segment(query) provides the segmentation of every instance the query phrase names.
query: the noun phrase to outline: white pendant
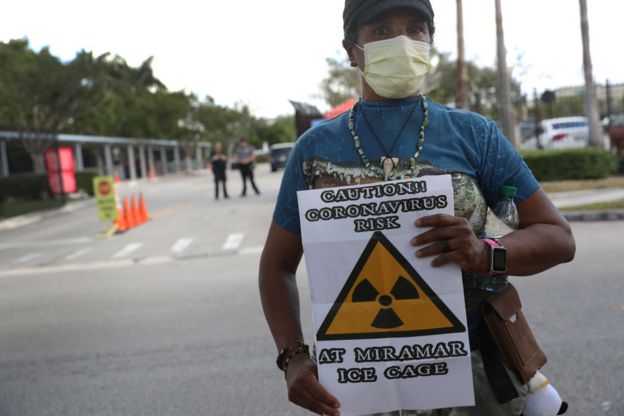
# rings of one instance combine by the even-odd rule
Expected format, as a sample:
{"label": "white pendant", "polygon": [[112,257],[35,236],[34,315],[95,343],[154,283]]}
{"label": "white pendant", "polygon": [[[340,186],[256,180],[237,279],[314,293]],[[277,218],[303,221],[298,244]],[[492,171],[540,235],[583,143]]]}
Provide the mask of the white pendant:
{"label": "white pendant", "polygon": [[382,166],[384,173],[386,177],[391,177],[394,171],[398,165],[399,159],[400,158],[391,157],[387,157],[383,159]]}

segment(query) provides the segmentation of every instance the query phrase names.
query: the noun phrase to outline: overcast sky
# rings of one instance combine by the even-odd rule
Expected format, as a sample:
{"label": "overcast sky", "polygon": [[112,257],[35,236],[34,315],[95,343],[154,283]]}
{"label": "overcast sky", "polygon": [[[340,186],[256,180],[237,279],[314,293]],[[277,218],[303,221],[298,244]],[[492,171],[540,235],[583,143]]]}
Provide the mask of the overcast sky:
{"label": "overcast sky", "polygon": [[[328,109],[318,97],[318,85],[327,73],[326,57],[344,56],[341,48],[343,0],[281,0],[197,1],[187,0],[165,1],[18,0],[4,3],[0,17],[0,41],[27,37],[35,50],[47,45],[56,56],[68,61],[81,49],[99,53],[110,52],[122,56],[134,67],[152,55],[155,74],[171,90],[183,89],[201,96],[210,95],[221,105],[232,105],[237,102],[248,104],[255,116],[268,117],[294,113],[288,99],[316,104],[320,110]],[[502,0],[508,64],[515,67],[514,76],[522,82],[524,91],[583,84],[583,75],[579,9],[578,0]],[[624,54],[621,47],[621,29],[624,3],[619,0],[588,0],[591,47],[596,82],[624,82]],[[466,57],[483,65],[495,65],[495,35],[494,0],[464,0],[464,16]],[[431,0],[436,14],[435,47],[455,56],[456,41],[455,0]]]}

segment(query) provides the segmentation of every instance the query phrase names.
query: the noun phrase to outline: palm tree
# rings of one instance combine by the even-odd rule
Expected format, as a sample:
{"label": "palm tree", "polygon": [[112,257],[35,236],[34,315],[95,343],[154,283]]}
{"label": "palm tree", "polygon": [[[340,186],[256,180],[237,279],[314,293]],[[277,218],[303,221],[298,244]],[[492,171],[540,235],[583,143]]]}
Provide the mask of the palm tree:
{"label": "palm tree", "polygon": [[581,28],[583,51],[583,60],[585,84],[585,110],[589,125],[589,145],[595,147],[602,147],[603,143],[599,121],[596,93],[594,85],[592,63],[591,58],[589,36],[589,30],[587,4],[586,0],[579,0],[580,6]]}
{"label": "palm tree", "polygon": [[457,62],[457,82],[456,105],[457,108],[464,109],[468,109],[467,92],[467,69],[465,61],[464,39],[463,26],[463,13],[462,0],[456,0],[457,12],[457,38],[458,44],[457,55],[458,53]]}
{"label": "palm tree", "polygon": [[497,54],[497,98],[499,109],[499,115],[504,133],[511,142],[517,148],[519,146],[511,101],[509,76],[506,61],[506,50],[504,40],[502,13],[500,0],[495,0],[496,20]]}

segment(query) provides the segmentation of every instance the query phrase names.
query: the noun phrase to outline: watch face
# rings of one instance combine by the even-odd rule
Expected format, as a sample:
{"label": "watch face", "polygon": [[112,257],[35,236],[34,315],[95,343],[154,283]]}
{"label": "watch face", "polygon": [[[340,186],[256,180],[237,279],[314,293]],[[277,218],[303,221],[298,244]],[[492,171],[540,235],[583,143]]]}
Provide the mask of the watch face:
{"label": "watch face", "polygon": [[506,250],[503,248],[493,248],[492,253],[492,272],[505,272],[507,269],[507,265]]}

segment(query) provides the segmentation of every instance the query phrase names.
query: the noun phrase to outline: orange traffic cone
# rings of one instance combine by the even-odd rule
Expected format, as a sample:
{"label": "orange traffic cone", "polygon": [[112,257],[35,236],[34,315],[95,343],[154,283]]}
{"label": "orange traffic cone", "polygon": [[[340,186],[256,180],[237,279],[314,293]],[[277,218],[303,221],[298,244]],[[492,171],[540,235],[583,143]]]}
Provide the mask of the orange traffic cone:
{"label": "orange traffic cone", "polygon": [[124,197],[124,211],[126,223],[127,228],[130,229],[136,227],[137,223],[136,224],[136,219],[134,218],[134,214],[130,207],[129,201],[128,200],[128,196]]}
{"label": "orange traffic cone", "polygon": [[114,222],[114,224],[116,228],[115,232],[118,233],[124,232],[128,229],[124,214],[121,208],[118,205],[117,209],[118,215],[117,213],[117,218]]}
{"label": "orange traffic cone", "polygon": [[144,221],[141,216],[140,214],[139,207],[136,200],[135,195],[131,195],[131,207],[133,216],[135,220],[136,226],[141,225]]}
{"label": "orange traffic cone", "polygon": [[140,215],[142,222],[145,222],[151,220],[151,218],[149,215],[145,201],[143,197],[142,193],[139,193],[139,209]]}
{"label": "orange traffic cone", "polygon": [[114,182],[117,186],[118,185],[121,183],[120,176],[117,174],[115,174],[114,177]]}

